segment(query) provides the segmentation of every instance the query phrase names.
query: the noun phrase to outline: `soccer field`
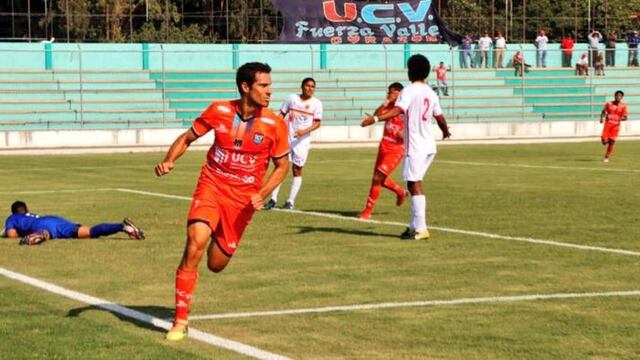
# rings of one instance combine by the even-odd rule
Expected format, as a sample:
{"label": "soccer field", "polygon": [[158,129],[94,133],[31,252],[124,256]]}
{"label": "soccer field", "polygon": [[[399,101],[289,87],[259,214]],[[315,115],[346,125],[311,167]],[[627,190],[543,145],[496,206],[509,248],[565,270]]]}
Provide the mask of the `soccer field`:
{"label": "soccer field", "polygon": [[[102,222],[118,222],[128,215],[146,231],[147,240],[138,241],[119,236],[95,240],[56,240],[32,247],[20,247],[15,239],[0,239],[0,341],[1,358],[216,359],[243,359],[246,353],[302,359],[529,359],[640,358],[640,141],[620,141],[609,164],[602,163],[603,148],[597,141],[584,143],[513,145],[443,145],[425,180],[428,222],[433,237],[427,241],[399,241],[409,214],[408,204],[396,208],[394,194],[383,191],[370,222],[354,219],[366,201],[376,149],[313,149],[304,172],[304,182],[293,213],[279,210],[257,212],[231,262],[221,274],[212,274],[202,265],[192,307],[191,338],[179,343],[167,343],[162,329],[148,323],[152,316],[164,320],[172,317],[175,270],[184,248],[186,212],[205,152],[190,151],[178,163],[172,175],[156,179],[152,169],[163,153],[93,155],[9,156],[0,157],[0,204],[5,218],[14,199],[24,200],[35,214],[57,214],[86,225]],[[43,281],[40,288],[24,283],[31,278]],[[122,314],[123,307],[137,311],[133,318]],[[281,192],[281,200],[288,194],[289,175]],[[123,306],[111,312],[106,301]],[[20,282],[7,274],[26,275]]]}

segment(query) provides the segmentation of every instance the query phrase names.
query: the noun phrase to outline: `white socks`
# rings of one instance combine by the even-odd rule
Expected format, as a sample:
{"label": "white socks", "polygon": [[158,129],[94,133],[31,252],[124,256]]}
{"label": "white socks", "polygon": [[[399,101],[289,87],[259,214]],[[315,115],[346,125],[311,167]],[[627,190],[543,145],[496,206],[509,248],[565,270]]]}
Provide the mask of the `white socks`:
{"label": "white socks", "polygon": [[274,189],[271,195],[271,199],[275,201],[277,204],[277,199],[278,195],[281,185],[281,184]]}
{"label": "white socks", "polygon": [[419,233],[427,230],[426,217],[426,199],[425,195],[415,195],[411,197],[411,210],[410,227]]}
{"label": "white socks", "polygon": [[290,195],[288,201],[293,205],[300,189],[302,182],[302,177],[300,176],[298,177],[293,177],[291,186]]}

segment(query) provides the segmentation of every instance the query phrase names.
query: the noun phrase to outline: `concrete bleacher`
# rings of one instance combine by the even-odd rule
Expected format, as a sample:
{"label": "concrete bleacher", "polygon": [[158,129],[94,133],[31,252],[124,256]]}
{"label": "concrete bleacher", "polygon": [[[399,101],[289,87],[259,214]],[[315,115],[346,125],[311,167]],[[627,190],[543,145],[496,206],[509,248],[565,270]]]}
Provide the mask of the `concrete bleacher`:
{"label": "concrete bleacher", "polygon": [[146,71],[72,71],[13,71],[0,71],[0,130],[83,129],[95,129],[146,128],[164,126],[182,126],[176,119],[175,112],[170,109],[162,93]]}
{"label": "concrete bleacher", "polygon": [[[235,72],[231,70],[201,71],[90,70],[81,72],[69,70],[15,71],[0,71],[0,130],[49,129],[186,127],[211,101],[236,98]],[[625,99],[633,116],[637,116],[640,100],[640,68],[606,68],[607,76],[576,77],[572,69],[532,69],[524,78],[514,77],[512,69],[462,69],[448,74],[449,96],[441,98],[442,107],[450,123],[561,121],[597,121],[603,103],[612,98],[614,91],[620,89],[626,92]],[[299,93],[301,79],[310,75],[317,80],[316,96],[323,101],[325,110],[323,125],[357,125],[365,112],[372,112],[384,98],[387,84],[396,81],[406,84],[406,70],[402,69],[334,69],[309,72],[300,70],[282,71],[275,70],[272,74],[273,84],[272,109],[277,110],[282,101],[291,93]]]}
{"label": "concrete bleacher", "polygon": [[[451,123],[546,121],[566,120],[587,121],[596,120],[605,101],[612,98],[613,92],[619,88],[628,93],[625,99],[634,115],[640,100],[634,91],[640,84],[640,70],[631,68],[610,68],[606,77],[576,77],[572,69],[534,69],[523,78],[515,77],[512,70],[463,69],[449,74],[449,96],[440,98],[443,110]],[[275,111],[287,94],[299,92],[300,80],[307,76],[313,76],[317,81],[316,96],[322,100],[325,108],[324,125],[356,125],[365,113],[373,111],[383,100],[387,85],[395,80],[406,84],[406,71],[402,69],[393,70],[386,73],[373,69],[358,71],[317,71],[312,74],[298,71],[273,72],[273,97],[272,107]],[[170,101],[170,107],[176,110],[176,116],[187,124],[203,110],[212,100],[235,98],[237,92],[232,72],[218,73],[169,72],[164,74],[152,73],[151,78],[156,79],[158,89],[165,85],[165,94]]]}

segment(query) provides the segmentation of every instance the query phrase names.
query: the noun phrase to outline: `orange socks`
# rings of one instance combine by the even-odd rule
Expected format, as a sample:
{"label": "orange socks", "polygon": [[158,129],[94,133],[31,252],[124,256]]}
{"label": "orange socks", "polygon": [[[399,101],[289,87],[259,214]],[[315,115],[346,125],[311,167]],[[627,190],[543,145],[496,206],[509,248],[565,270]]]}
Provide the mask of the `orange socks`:
{"label": "orange socks", "polygon": [[191,299],[197,283],[198,275],[198,270],[186,270],[178,268],[176,272],[176,278],[175,285],[176,289],[175,296],[175,303],[176,307],[175,318],[175,322],[187,322],[190,306]]}
{"label": "orange socks", "polygon": [[609,143],[607,147],[607,152],[606,150],[605,158],[607,158],[608,159],[612,153],[613,153],[615,144],[613,143]]}

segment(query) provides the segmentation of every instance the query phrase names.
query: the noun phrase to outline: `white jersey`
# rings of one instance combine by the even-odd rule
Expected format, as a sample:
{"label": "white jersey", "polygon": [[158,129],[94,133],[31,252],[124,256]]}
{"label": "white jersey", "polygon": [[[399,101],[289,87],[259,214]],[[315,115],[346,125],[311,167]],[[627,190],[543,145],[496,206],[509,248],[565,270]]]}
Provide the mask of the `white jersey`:
{"label": "white jersey", "polygon": [[292,147],[301,142],[310,142],[310,134],[307,134],[299,138],[295,138],[294,135],[297,130],[304,129],[312,126],[314,119],[322,120],[323,106],[320,100],[315,97],[312,97],[306,100],[302,100],[298,94],[291,94],[282,105],[280,110],[283,114],[287,114],[285,118],[288,124],[289,130],[289,140]]}
{"label": "white jersey", "polygon": [[442,115],[442,112],[438,96],[427,84],[419,82],[414,82],[402,90],[395,104],[404,111],[405,115],[404,137],[405,141],[405,152],[407,156],[432,154],[436,154],[436,145],[433,130],[434,116]]}

